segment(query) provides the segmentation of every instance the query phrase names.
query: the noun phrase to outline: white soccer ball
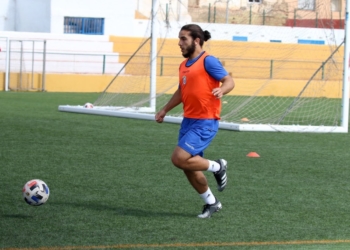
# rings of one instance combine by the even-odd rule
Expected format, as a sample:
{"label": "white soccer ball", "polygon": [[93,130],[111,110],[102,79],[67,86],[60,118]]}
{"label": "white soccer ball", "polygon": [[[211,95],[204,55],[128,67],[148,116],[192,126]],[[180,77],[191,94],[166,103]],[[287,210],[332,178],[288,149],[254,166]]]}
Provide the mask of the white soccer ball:
{"label": "white soccer ball", "polygon": [[42,205],[48,200],[50,192],[49,189],[48,185],[43,181],[39,179],[35,179],[28,181],[24,186],[22,190],[22,191],[24,199],[29,205],[36,206]]}
{"label": "white soccer ball", "polygon": [[93,108],[94,107],[93,104],[89,103],[86,103],[84,106],[84,108]]}

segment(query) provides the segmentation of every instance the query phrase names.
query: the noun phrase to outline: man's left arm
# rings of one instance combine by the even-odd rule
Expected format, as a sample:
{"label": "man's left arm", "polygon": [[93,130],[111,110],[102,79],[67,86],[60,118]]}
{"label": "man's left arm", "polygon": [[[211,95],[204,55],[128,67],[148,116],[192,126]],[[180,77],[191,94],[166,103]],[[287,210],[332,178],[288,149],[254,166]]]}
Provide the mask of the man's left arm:
{"label": "man's left arm", "polygon": [[227,75],[221,79],[220,82],[222,83],[220,87],[218,88],[214,88],[212,92],[214,96],[219,99],[224,95],[230,92],[235,86],[235,85],[234,81],[230,75]]}
{"label": "man's left arm", "polygon": [[211,56],[207,56],[205,59],[205,67],[208,73],[215,79],[221,82],[221,86],[218,88],[213,89],[212,92],[214,96],[219,99],[220,98],[224,95],[230,92],[235,86],[235,84],[232,78],[225,69],[219,60],[215,57]]}

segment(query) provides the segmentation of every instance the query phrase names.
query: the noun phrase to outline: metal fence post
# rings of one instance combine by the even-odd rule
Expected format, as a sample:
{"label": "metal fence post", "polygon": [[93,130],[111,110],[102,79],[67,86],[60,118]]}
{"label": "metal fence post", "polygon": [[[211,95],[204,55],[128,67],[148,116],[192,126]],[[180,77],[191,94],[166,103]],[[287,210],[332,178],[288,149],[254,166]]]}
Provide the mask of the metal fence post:
{"label": "metal fence post", "polygon": [[250,5],[249,18],[249,24],[251,24],[252,20],[252,5]]}
{"label": "metal fence post", "polygon": [[214,21],[212,22],[216,23],[216,6],[214,6]]}
{"label": "metal fence post", "polygon": [[32,64],[31,79],[31,87],[33,90],[34,86],[34,64],[35,48],[35,42],[33,39],[32,44]]}
{"label": "metal fence post", "polygon": [[10,53],[10,41],[8,36],[6,39],[6,57],[5,61],[6,65],[5,68],[6,66],[5,72],[6,70],[5,77],[5,91],[8,91],[9,89],[9,78],[10,72],[9,67],[10,59],[9,61]]}
{"label": "metal fence post", "polygon": [[20,44],[21,44],[20,47],[21,45],[20,50],[20,59],[19,63],[20,67],[19,72],[20,76],[19,74],[20,77],[19,78],[19,85],[21,90],[22,88],[22,77],[23,73],[22,69],[23,63],[23,42],[21,39]]}
{"label": "metal fence post", "polygon": [[103,65],[102,74],[105,74],[105,68],[106,60],[106,56],[104,53],[103,58]]}
{"label": "metal fence post", "polygon": [[46,82],[45,84],[46,78],[46,42],[48,41],[44,40],[43,56],[43,65],[42,80],[42,91],[45,91],[45,86]]}
{"label": "metal fence post", "polygon": [[325,63],[326,62],[322,62],[322,73],[321,80],[324,80],[324,73],[325,69],[324,71]]}
{"label": "metal fence post", "polygon": [[228,23],[229,9],[229,1],[231,0],[227,0],[226,5],[226,25]]}
{"label": "metal fence post", "polygon": [[168,3],[166,3],[166,20],[165,20],[168,24],[169,20],[169,14]]}
{"label": "metal fence post", "polygon": [[208,16],[208,23],[210,23],[211,13],[211,5],[209,2]]}
{"label": "metal fence post", "polygon": [[273,77],[273,60],[271,60],[270,63],[270,79],[274,78]]}
{"label": "metal fence post", "polygon": [[9,50],[8,55],[9,55],[8,60],[8,79],[7,77],[8,83],[8,91],[10,87],[10,81],[11,73],[10,75],[11,66],[10,68],[11,64],[11,55],[10,51],[12,46],[12,40],[9,40],[9,43],[8,52]]}
{"label": "metal fence post", "polygon": [[265,8],[263,11],[263,25],[265,25]]}

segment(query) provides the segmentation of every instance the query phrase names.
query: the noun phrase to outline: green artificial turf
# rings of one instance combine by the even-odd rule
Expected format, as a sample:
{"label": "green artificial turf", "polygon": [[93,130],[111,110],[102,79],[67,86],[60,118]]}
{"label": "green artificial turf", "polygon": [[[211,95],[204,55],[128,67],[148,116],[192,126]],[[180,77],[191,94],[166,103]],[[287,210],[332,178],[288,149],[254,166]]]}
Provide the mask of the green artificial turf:
{"label": "green artificial turf", "polygon": [[[215,180],[210,172],[206,172],[211,189],[223,205],[223,209],[208,219],[199,219],[195,216],[201,212],[203,203],[189,184],[183,173],[171,164],[170,157],[177,141],[178,125],[131,119],[58,112],[58,105],[73,105],[94,102],[100,94],[0,92],[0,198],[0,248],[5,249],[173,249],[256,249],[260,250],[273,249],[350,249],[350,215],[349,211],[350,181],[350,138],[349,134],[335,134],[240,132],[221,130],[204,155],[210,159],[224,158],[228,160],[228,187],[221,193],[217,192]],[[45,205],[38,207],[29,206],[23,200],[21,190],[26,181],[36,178],[44,180],[50,188],[50,197]],[[257,152],[261,158],[250,158],[246,156],[251,151]]]}

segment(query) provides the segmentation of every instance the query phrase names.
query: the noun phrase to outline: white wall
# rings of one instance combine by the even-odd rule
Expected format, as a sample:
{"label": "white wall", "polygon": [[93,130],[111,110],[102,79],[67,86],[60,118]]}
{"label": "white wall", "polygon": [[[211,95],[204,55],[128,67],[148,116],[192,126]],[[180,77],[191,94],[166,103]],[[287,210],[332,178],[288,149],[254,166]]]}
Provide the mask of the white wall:
{"label": "white wall", "polygon": [[16,0],[16,18],[15,23],[16,31],[33,32],[50,32],[51,10],[50,6],[52,1],[42,0]]}
{"label": "white wall", "polygon": [[[105,18],[105,34],[133,36],[133,23],[135,15],[135,11],[137,10],[148,18],[151,14],[152,0],[1,0],[0,17],[0,31],[45,32],[63,34],[63,21],[65,16],[78,17],[86,17]],[[168,6],[168,19],[171,21],[191,22],[191,18],[188,13],[187,8],[188,0],[181,0],[181,2],[174,0],[158,0],[159,5],[158,18],[164,20],[166,17],[166,9]]]}
{"label": "white wall", "polygon": [[15,10],[16,4],[15,0],[1,0],[0,15],[0,30],[8,31],[13,30],[15,30]]}
{"label": "white wall", "polygon": [[78,17],[84,17],[105,18],[105,30],[104,34],[114,34],[118,35],[123,34],[126,36],[130,35],[134,31],[127,25],[133,23],[136,6],[135,0],[85,0],[81,1],[75,0],[51,0],[51,33],[63,33],[63,21],[65,16]]}
{"label": "white wall", "polygon": [[[271,40],[277,40],[283,43],[298,43],[298,39],[306,40],[323,41],[327,44],[335,44],[339,45],[344,39],[344,30],[329,30],[313,28],[298,28],[275,26],[242,25],[232,24],[198,23],[202,29],[210,32],[212,37],[211,40],[233,40],[233,36],[246,37],[248,42],[271,42]],[[189,22],[170,22],[169,27],[168,27],[160,22],[158,37],[176,38],[177,40],[179,31],[183,25],[187,24]],[[131,36],[138,37],[143,37],[145,34],[150,35],[149,25],[147,20],[134,20],[134,32]]]}

